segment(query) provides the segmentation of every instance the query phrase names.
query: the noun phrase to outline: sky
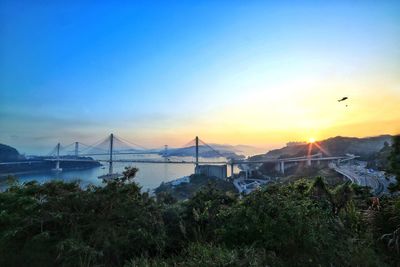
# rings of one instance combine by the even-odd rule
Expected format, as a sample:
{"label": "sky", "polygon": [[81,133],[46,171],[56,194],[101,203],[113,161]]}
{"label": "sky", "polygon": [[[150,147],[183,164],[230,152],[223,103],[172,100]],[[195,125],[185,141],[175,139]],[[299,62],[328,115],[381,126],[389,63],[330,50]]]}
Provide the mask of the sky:
{"label": "sky", "polygon": [[[178,146],[186,143],[197,135],[206,142],[225,144],[246,144],[266,148],[279,147],[288,141],[317,140],[339,135],[358,137],[400,133],[400,1],[123,1],[42,1],[0,0],[0,142],[15,146],[22,152],[33,153],[48,149],[58,142],[65,143],[80,141],[89,144],[111,133],[147,147]],[[350,98],[342,103],[336,101],[345,96]]]}

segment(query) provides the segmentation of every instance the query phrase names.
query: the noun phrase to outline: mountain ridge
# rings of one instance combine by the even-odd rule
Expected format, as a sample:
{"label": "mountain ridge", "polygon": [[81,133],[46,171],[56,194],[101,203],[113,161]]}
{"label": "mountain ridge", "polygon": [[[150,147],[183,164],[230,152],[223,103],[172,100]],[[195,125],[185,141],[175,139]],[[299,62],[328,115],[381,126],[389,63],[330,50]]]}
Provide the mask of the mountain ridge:
{"label": "mountain ridge", "polygon": [[342,156],[349,153],[357,155],[361,157],[361,159],[366,159],[384,147],[386,141],[389,145],[392,141],[393,135],[378,135],[380,136],[362,137],[363,138],[353,137],[337,136],[318,141],[314,143],[300,144],[291,146],[287,146],[277,149],[270,150],[266,153],[253,156],[252,159],[271,158],[282,158],[295,157],[307,155],[309,148],[311,154],[321,153],[325,156]]}

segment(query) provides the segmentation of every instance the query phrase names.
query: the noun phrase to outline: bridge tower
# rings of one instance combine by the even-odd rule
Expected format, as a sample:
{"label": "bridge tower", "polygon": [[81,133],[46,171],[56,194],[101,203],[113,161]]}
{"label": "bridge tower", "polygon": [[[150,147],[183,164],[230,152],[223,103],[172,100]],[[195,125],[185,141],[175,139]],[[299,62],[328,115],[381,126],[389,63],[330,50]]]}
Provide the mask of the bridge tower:
{"label": "bridge tower", "polygon": [[168,145],[164,145],[164,157],[167,157],[168,153]]}
{"label": "bridge tower", "polygon": [[109,157],[109,175],[112,175],[113,173],[113,142],[114,136],[112,132],[110,135],[110,140]]}
{"label": "bridge tower", "polygon": [[75,152],[74,150],[75,157],[78,157],[79,151],[79,142],[75,142]]}
{"label": "bridge tower", "polygon": [[56,163],[56,167],[53,169],[52,170],[56,172],[61,172],[62,170],[62,168],[60,168],[60,143],[58,143],[57,146],[56,150],[57,149]]}
{"label": "bridge tower", "polygon": [[[169,161],[168,160],[168,156],[167,158],[168,154],[168,145],[164,145],[164,149],[163,156],[165,162]],[[166,171],[167,173],[166,165],[164,165],[164,169],[165,177],[165,179],[167,174]]]}
{"label": "bridge tower", "polygon": [[196,153],[195,151],[196,157],[196,164],[195,162],[196,166],[196,170],[199,164],[199,139],[197,135],[195,139],[196,149]]}

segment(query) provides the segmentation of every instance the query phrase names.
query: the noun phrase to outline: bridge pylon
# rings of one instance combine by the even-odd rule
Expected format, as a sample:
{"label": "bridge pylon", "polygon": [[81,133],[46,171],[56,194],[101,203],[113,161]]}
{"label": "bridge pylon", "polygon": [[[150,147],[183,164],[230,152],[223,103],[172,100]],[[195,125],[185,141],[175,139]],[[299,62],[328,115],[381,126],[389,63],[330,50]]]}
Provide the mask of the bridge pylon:
{"label": "bridge pylon", "polygon": [[79,153],[79,142],[75,142],[75,148],[74,153],[75,157],[78,157]]}
{"label": "bridge pylon", "polygon": [[114,135],[115,134],[111,133],[109,139],[110,144],[109,145],[109,159],[108,161],[109,165],[109,169],[107,174],[101,175],[97,178],[102,179],[108,181],[119,177],[120,176],[118,173],[114,173],[113,170],[113,158],[114,140]]}
{"label": "bridge pylon", "polygon": [[195,138],[196,151],[195,149],[196,163],[195,162],[196,169],[199,165],[199,139],[197,135]]}
{"label": "bridge pylon", "polygon": [[110,140],[109,157],[109,175],[112,175],[113,173],[113,146],[114,136],[112,132],[110,135]]}
{"label": "bridge pylon", "polygon": [[168,145],[166,145],[168,144],[164,145],[164,157],[166,158],[168,154]]}
{"label": "bridge pylon", "polygon": [[62,168],[60,168],[60,143],[58,143],[57,146],[57,154],[56,167],[52,169],[52,171],[59,172],[63,171],[62,170]]}

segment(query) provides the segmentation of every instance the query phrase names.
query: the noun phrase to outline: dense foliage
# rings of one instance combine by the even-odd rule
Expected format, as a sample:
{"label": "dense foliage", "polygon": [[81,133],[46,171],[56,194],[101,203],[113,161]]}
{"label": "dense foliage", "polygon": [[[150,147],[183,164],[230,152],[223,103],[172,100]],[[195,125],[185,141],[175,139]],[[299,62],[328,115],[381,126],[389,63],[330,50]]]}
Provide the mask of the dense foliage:
{"label": "dense foliage", "polygon": [[211,185],[215,188],[225,192],[237,192],[237,191],[232,182],[225,181],[225,180],[214,177],[209,177],[204,175],[196,174],[192,174],[189,178],[191,183],[181,183],[177,185],[173,185],[170,183],[163,183],[158,187],[154,191],[158,197],[167,195],[171,196],[177,200],[184,200],[192,197],[203,187]]}
{"label": "dense foliage", "polygon": [[128,169],[122,178],[109,182],[102,187],[90,187],[82,190],[77,183],[50,182],[42,185],[32,182],[22,185],[13,185],[0,195],[0,266],[204,266],[394,266],[400,261],[398,243],[399,233],[395,231],[400,223],[400,197],[382,198],[380,207],[371,208],[370,197],[366,189],[344,183],[334,188],[327,185],[322,178],[317,178],[313,183],[303,180],[288,184],[271,186],[242,198],[217,189],[211,185],[206,186],[187,201],[177,201],[165,194],[157,198],[141,192],[139,186],[132,180],[138,169]]}
{"label": "dense foliage", "polygon": [[14,161],[19,160],[22,158],[23,158],[16,149],[10,146],[3,144],[0,143],[0,162]]}
{"label": "dense foliage", "polygon": [[392,173],[396,176],[396,183],[392,185],[390,189],[394,192],[396,191],[400,191],[400,135],[398,135],[393,138],[393,142],[389,156],[389,164],[388,171]]}

